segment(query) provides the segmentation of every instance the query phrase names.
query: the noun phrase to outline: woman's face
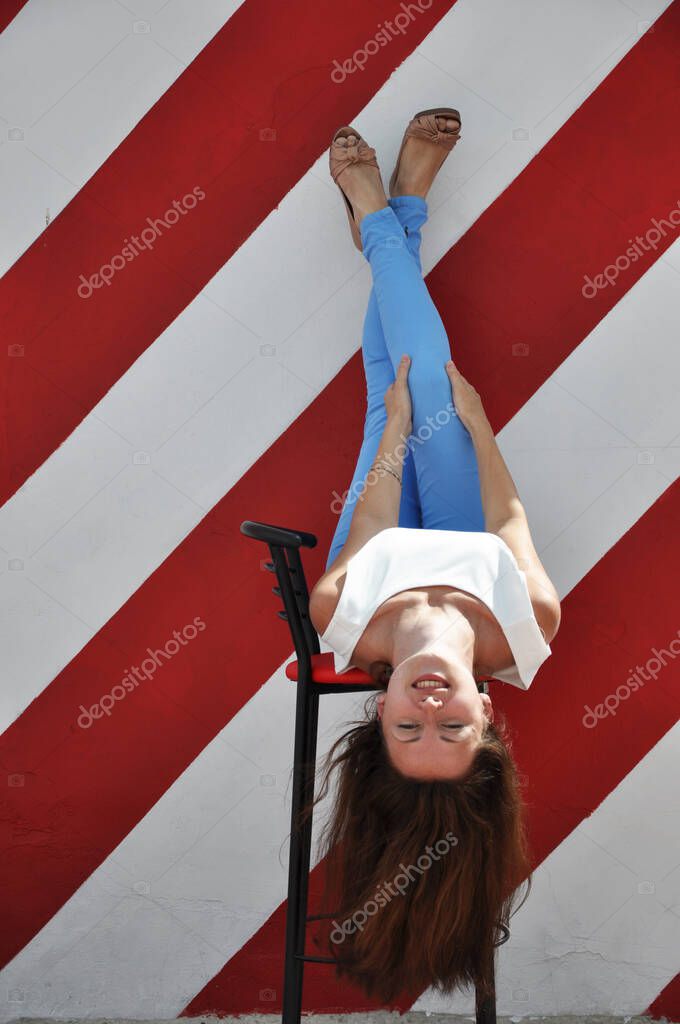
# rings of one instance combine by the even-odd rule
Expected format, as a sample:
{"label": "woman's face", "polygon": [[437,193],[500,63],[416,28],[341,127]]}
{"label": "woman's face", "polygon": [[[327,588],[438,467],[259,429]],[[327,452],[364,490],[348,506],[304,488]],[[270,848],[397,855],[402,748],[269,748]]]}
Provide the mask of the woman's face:
{"label": "woman's face", "polygon": [[379,693],[377,709],[390,758],[395,768],[405,776],[417,779],[454,779],[465,775],[470,767],[486,721],[493,721],[493,709],[488,695],[479,693],[474,677],[465,665],[434,653],[420,652],[399,663],[390,676],[386,692]]}

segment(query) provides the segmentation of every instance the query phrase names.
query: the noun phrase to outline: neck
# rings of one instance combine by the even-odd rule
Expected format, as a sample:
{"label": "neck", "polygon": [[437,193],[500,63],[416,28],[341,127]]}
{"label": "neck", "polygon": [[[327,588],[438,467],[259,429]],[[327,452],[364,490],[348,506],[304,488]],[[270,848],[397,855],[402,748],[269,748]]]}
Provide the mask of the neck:
{"label": "neck", "polygon": [[458,661],[472,673],[474,669],[475,646],[476,634],[472,622],[456,608],[439,605],[424,604],[415,607],[409,606],[396,610],[390,622],[390,632],[388,644],[390,664],[394,666],[419,653],[426,651],[440,654],[450,660]]}

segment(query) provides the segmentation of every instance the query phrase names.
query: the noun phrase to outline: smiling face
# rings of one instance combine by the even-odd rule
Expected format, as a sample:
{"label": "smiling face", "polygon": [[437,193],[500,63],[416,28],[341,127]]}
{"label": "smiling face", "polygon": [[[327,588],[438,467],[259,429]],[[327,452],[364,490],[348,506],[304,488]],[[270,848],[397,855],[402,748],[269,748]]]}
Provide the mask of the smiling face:
{"label": "smiling face", "polygon": [[389,679],[386,691],[378,696],[377,711],[391,762],[400,773],[413,779],[455,779],[464,776],[469,769],[481,740],[486,721],[493,721],[493,709],[488,695],[479,693],[474,676],[463,661],[430,652],[420,652],[406,659],[396,666]]}

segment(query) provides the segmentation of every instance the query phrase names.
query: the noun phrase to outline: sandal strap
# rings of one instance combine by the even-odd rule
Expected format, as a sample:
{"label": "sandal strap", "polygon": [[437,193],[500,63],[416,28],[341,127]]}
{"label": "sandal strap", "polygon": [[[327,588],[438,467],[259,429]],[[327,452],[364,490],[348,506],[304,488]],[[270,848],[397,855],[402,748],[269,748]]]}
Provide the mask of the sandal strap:
{"label": "sandal strap", "polygon": [[330,172],[333,179],[336,183],[339,175],[351,165],[359,163],[364,163],[374,166],[379,169],[375,149],[370,146],[361,138],[357,144],[347,147],[341,147],[333,143],[331,147],[330,160]]}
{"label": "sandal strap", "polygon": [[450,151],[460,139],[460,125],[452,130],[440,130],[437,125],[436,118],[437,116],[455,120],[450,114],[443,112],[439,114],[425,114],[411,120],[405,132],[405,137],[424,138]]}

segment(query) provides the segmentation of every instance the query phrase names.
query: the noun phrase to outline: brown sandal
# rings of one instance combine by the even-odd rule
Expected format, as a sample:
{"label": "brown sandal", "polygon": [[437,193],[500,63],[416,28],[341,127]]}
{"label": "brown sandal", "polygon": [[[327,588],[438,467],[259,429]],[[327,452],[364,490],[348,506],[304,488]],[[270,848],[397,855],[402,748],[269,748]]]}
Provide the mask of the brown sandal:
{"label": "brown sandal", "polygon": [[[340,174],[350,166],[356,163],[363,162],[379,168],[376,157],[375,150],[368,145],[357,130],[350,126],[343,126],[335,132],[331,144],[329,154],[330,173],[340,190],[345,202],[351,233],[356,247],[361,253],[362,245],[360,231],[355,219],[353,208],[348,198],[338,181]],[[358,140],[355,145],[342,147],[337,144],[337,139],[353,133]]]}
{"label": "brown sandal", "polygon": [[[390,180],[389,190],[391,195],[397,180],[401,156],[408,137],[424,138],[441,147],[445,152],[437,171],[439,170],[459,139],[462,122],[459,111],[453,108],[440,107],[421,111],[414,116],[405,130],[395,167]],[[451,130],[446,129],[442,131],[437,127],[436,117],[457,120],[458,128]]]}

